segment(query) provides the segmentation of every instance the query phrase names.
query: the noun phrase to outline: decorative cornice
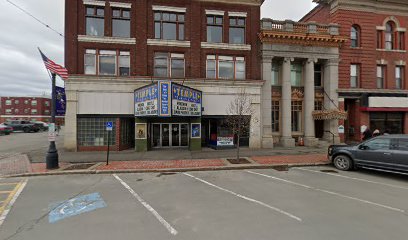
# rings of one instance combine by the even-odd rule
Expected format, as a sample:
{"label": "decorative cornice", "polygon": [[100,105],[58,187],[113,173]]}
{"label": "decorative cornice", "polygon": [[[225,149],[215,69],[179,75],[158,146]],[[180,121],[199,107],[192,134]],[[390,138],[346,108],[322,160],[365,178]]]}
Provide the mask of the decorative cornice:
{"label": "decorative cornice", "polygon": [[100,6],[105,6],[106,4],[106,2],[105,1],[91,0],[83,0],[83,4],[85,5]]}
{"label": "decorative cornice", "polygon": [[228,15],[234,17],[247,17],[247,13],[245,12],[228,12]]}
{"label": "decorative cornice", "polygon": [[163,46],[180,47],[190,47],[190,41],[171,40],[154,39],[147,39],[147,45],[159,46]]}
{"label": "decorative cornice", "polygon": [[131,8],[132,4],[131,3],[115,2],[109,2],[109,3],[111,7],[126,8]]}
{"label": "decorative cornice", "polygon": [[408,90],[390,89],[373,89],[355,88],[349,88],[345,89],[338,89],[337,92],[340,93],[397,93],[408,94]]}
{"label": "decorative cornice", "polygon": [[221,49],[228,50],[233,50],[250,51],[251,49],[251,45],[245,44],[233,44],[221,43],[217,43],[201,42],[201,48]]}
{"label": "decorative cornice", "polygon": [[178,7],[169,6],[165,6],[153,5],[152,8],[153,11],[165,11],[176,12],[180,12],[184,13],[186,12],[186,8]]}
{"label": "decorative cornice", "polygon": [[102,37],[83,35],[78,35],[78,41],[81,42],[89,42],[98,43],[117,44],[136,44],[136,38],[129,38],[111,37]]}
{"label": "decorative cornice", "polygon": [[272,31],[264,30],[258,35],[262,43],[284,44],[288,44],[310,46],[334,47],[338,47],[344,43],[348,40],[346,37],[338,36],[311,34],[300,33],[288,32],[278,32]]}
{"label": "decorative cornice", "polygon": [[208,10],[206,9],[205,11],[206,15],[215,15],[224,16],[225,12],[226,11],[216,10]]}

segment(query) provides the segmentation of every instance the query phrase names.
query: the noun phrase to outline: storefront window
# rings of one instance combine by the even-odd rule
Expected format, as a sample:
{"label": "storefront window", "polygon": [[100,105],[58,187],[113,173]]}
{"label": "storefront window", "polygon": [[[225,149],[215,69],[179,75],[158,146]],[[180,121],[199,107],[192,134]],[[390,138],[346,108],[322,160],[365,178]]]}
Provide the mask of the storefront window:
{"label": "storefront window", "polygon": [[391,134],[402,134],[404,130],[403,127],[403,122],[404,124],[403,118],[404,114],[403,113],[393,112],[375,112],[370,114],[370,127],[373,131],[376,129],[380,130],[381,133],[384,133],[386,131],[390,133]]}
{"label": "storefront window", "polygon": [[116,145],[116,127],[115,118],[106,118],[100,117],[102,118],[78,118],[77,123],[77,128],[78,146],[107,146],[108,142],[108,133],[105,128],[106,122],[113,122],[113,129],[111,132],[109,137],[110,141],[110,145]]}
{"label": "storefront window", "polygon": [[302,129],[302,101],[292,101],[292,131],[295,132],[300,132]]}
{"label": "storefront window", "polygon": [[280,130],[280,102],[278,101],[272,101],[272,131],[275,132],[279,132]]}

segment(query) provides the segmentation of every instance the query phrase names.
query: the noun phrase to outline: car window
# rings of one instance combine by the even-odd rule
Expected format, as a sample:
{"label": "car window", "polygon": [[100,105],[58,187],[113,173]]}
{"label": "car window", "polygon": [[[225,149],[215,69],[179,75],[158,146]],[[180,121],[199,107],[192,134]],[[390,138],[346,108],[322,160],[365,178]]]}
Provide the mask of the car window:
{"label": "car window", "polygon": [[402,151],[408,151],[408,139],[399,139],[399,145],[398,149]]}
{"label": "car window", "polygon": [[369,150],[389,150],[390,148],[391,139],[387,139],[381,138],[379,139],[375,139],[364,144]]}

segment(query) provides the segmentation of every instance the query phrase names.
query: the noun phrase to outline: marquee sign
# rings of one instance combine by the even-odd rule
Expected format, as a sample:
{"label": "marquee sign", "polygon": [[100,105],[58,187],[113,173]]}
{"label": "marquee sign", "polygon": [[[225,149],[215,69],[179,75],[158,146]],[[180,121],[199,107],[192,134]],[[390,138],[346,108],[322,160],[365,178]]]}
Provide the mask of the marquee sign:
{"label": "marquee sign", "polygon": [[135,90],[135,117],[147,117],[151,116],[166,117],[176,116],[195,117],[201,117],[202,101],[202,92],[188,87],[167,81],[160,81],[157,83],[146,86]]}

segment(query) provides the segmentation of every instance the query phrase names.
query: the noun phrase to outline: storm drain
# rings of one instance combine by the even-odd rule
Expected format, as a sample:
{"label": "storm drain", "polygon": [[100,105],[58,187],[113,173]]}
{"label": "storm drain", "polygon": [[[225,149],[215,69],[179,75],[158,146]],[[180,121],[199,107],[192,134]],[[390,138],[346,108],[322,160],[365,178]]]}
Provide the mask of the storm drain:
{"label": "storm drain", "polygon": [[88,169],[94,166],[96,164],[92,163],[85,163],[81,164],[75,164],[71,165],[64,169],[65,170],[83,170]]}

